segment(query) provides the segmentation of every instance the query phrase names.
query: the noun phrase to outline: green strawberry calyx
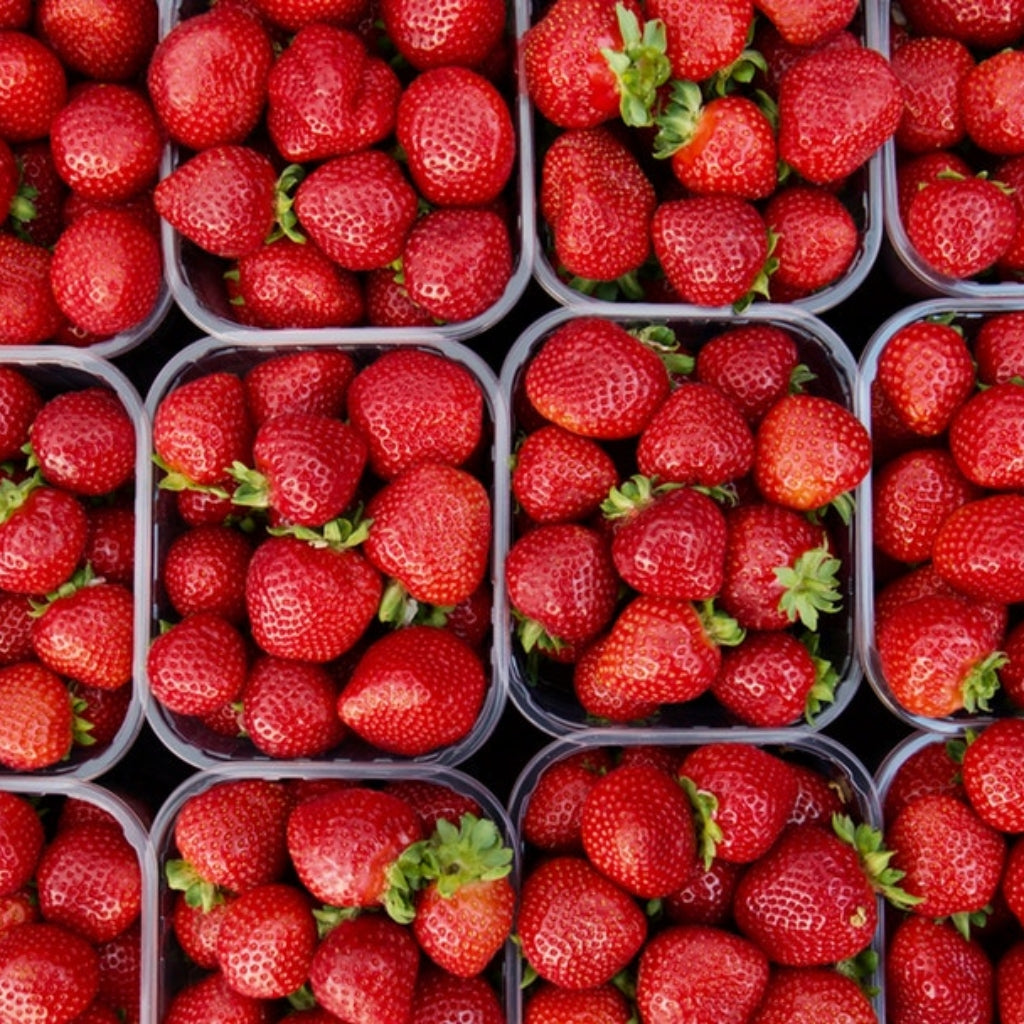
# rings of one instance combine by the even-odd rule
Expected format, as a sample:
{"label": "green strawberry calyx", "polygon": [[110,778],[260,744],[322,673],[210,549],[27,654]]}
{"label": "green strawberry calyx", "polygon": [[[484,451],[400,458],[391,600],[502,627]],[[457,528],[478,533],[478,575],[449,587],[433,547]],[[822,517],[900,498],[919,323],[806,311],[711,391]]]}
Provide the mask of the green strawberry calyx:
{"label": "green strawberry calyx", "polygon": [[906,873],[891,866],[893,851],[885,848],[882,831],[864,822],[855,823],[849,815],[835,813],[832,818],[832,826],[836,835],[855,850],[867,877],[873,888],[885,898],[895,909],[908,910],[920,903],[923,898],[908,893],[898,885]]}
{"label": "green strawberry calyx", "polygon": [[819,613],[832,614],[841,609],[841,596],[837,574],[842,565],[841,561],[825,544],[803,552],[791,566],[779,566],[774,571],[777,580],[784,589],[778,606],[791,622],[801,622],[805,627],[813,632],[818,629]]}
{"label": "green strawberry calyx", "polygon": [[659,88],[670,78],[671,66],[667,53],[667,35],[664,22],[656,18],[645,21],[642,30],[637,16],[619,2],[616,6],[616,14],[622,41],[622,49],[602,48],[601,53],[616,79],[620,98],[620,115],[625,124],[635,127],[650,126],[653,122],[653,111]]}
{"label": "green strawberry calyx", "polygon": [[680,348],[680,342],[675,331],[666,324],[654,324],[629,330],[630,333],[661,358],[671,378],[688,377],[693,373],[696,363],[694,356]]}
{"label": "green strawberry calyx", "polygon": [[516,632],[524,652],[528,655],[535,651],[555,653],[566,648],[566,642],[550,634],[542,624],[536,620],[528,617],[513,609],[512,614],[517,623]]}
{"label": "green strawberry calyx", "polygon": [[16,482],[7,476],[0,477],[0,524],[7,522],[27,500],[31,493],[44,484],[41,473],[35,472],[20,482]]}
{"label": "green strawberry calyx", "polygon": [[714,606],[713,600],[709,599],[698,603],[696,607],[705,631],[710,640],[719,647],[734,647],[742,643],[746,635],[746,631],[736,619]]}
{"label": "green strawberry calyx", "polygon": [[710,791],[699,789],[694,781],[688,777],[680,776],[679,781],[687,795],[693,808],[698,842],[698,856],[706,870],[711,868],[719,843],[723,840],[723,832],[716,819],[718,800]]}
{"label": "green strawberry calyx", "polygon": [[411,595],[404,584],[396,578],[390,578],[385,586],[378,610],[378,621],[397,627],[413,624],[444,627],[454,606],[433,605],[421,602]]}
{"label": "green strawberry calyx", "polygon": [[961,687],[964,709],[970,713],[991,711],[990,702],[998,691],[1001,684],[998,672],[1010,659],[1003,651],[994,651],[973,665],[967,673]]}
{"label": "green strawberry calyx", "polygon": [[29,597],[31,610],[29,614],[33,618],[40,618],[54,604],[73,595],[85,587],[96,585],[103,582],[103,578],[97,576],[91,564],[87,563],[79,569],[66,581],[53,591],[40,598]]}
{"label": "green strawberry calyx", "polygon": [[194,867],[186,860],[179,858],[168,860],[165,866],[165,878],[170,889],[183,892],[186,904],[190,907],[208,912],[224,901],[224,894],[217,885],[201,877]]}
{"label": "green strawberry calyx", "polygon": [[192,491],[208,494],[214,497],[225,499],[229,499],[230,495],[224,487],[217,485],[204,485],[196,483],[184,474],[170,467],[159,455],[154,453],[151,457],[152,462],[164,474],[158,482],[159,489],[173,492]]}
{"label": "green strawberry calyx", "polygon": [[299,231],[298,220],[293,208],[295,190],[305,175],[305,169],[302,165],[293,163],[284,167],[275,184],[274,201],[275,224],[266,241],[271,243],[283,237],[299,243],[306,242],[305,236]]}
{"label": "green strawberry calyx", "polygon": [[349,516],[341,516],[329,521],[319,528],[308,527],[292,524],[269,527],[266,531],[273,536],[293,537],[319,548],[331,548],[337,550],[356,547],[367,539],[373,519],[363,517],[363,509],[360,504]]}
{"label": "green strawberry calyx", "polygon": [[804,718],[807,724],[812,724],[824,705],[833,703],[839,681],[839,675],[832,663],[819,655],[820,634],[808,631],[799,638],[809,652],[815,669],[815,679],[808,693],[805,704]]}
{"label": "green strawberry calyx", "polygon": [[653,503],[658,495],[681,488],[683,484],[671,483],[659,484],[656,478],[644,476],[643,474],[635,474],[620,485],[611,488],[607,497],[600,507],[605,518],[611,520],[626,519],[636,514]]}
{"label": "green strawberry calyx", "polygon": [[237,460],[232,463],[228,472],[231,479],[237,482],[237,486],[230,496],[233,504],[252,508],[265,509],[269,507],[270,501],[270,486],[268,478],[257,470],[248,466]]}
{"label": "green strawberry calyx", "polygon": [[672,83],[668,102],[654,120],[658,128],[653,144],[653,156],[658,159],[668,159],[694,139],[704,108],[704,98],[700,85],[693,81],[676,80]]}
{"label": "green strawberry calyx", "polygon": [[384,898],[384,908],[391,918],[401,924],[409,924],[415,917],[415,894],[429,885],[434,885],[441,898],[450,898],[464,886],[476,882],[496,881],[510,875],[514,854],[493,820],[467,813],[462,815],[458,827],[446,819],[439,819],[431,836],[408,846],[391,865],[388,871],[388,886]]}

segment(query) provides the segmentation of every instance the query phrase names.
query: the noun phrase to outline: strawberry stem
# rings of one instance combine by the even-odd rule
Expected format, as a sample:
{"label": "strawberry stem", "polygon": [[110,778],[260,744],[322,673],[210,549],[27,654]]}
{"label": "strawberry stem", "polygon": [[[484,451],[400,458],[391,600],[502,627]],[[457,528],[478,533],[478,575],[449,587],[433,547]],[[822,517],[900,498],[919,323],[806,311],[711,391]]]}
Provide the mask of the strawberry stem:
{"label": "strawberry stem", "polygon": [[658,88],[668,80],[671,73],[671,65],[666,54],[667,36],[664,23],[659,19],[646,20],[641,32],[639,18],[619,2],[615,10],[623,43],[621,51],[603,47],[601,52],[617,80],[620,98],[620,115],[625,124],[635,127],[650,126],[653,122],[653,110],[657,97]]}
{"label": "strawberry stem", "polygon": [[801,553],[792,566],[782,566],[775,569],[775,576],[784,589],[778,606],[791,622],[799,621],[812,632],[817,630],[819,613],[833,614],[842,606],[837,574],[843,563],[823,544]]}

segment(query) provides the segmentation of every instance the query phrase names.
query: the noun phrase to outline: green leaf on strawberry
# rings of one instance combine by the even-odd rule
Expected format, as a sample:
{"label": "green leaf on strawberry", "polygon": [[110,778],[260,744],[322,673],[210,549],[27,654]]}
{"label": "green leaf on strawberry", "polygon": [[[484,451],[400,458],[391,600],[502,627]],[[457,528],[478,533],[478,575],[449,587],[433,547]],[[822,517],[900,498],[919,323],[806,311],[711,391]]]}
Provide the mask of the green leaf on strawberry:
{"label": "green leaf on strawberry", "polygon": [[786,589],[779,603],[780,610],[784,611],[792,622],[799,621],[812,632],[818,629],[819,613],[831,614],[837,612],[842,605],[837,575],[843,563],[824,545],[804,552],[793,565],[780,567],[775,570],[776,579]]}
{"label": "green leaf on strawberry", "polygon": [[667,42],[664,23],[657,19],[646,20],[642,32],[637,16],[620,3],[616,5],[616,14],[623,41],[622,50],[602,49],[602,54],[619,82],[621,118],[628,125],[638,128],[652,124],[652,110],[657,98],[657,89],[669,79],[671,68],[666,52]]}

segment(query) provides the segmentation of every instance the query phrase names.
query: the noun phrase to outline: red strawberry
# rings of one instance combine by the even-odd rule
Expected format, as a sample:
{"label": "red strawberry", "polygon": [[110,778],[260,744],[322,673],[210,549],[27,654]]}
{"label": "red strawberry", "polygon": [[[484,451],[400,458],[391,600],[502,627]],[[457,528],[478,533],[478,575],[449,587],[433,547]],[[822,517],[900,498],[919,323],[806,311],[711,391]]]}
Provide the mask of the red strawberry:
{"label": "red strawberry", "polygon": [[621,685],[620,680],[614,675],[604,671],[601,661],[602,653],[608,641],[607,635],[603,635],[577,652],[570,648],[555,653],[556,660],[575,660],[572,677],[573,692],[583,711],[595,722],[626,723],[639,723],[655,718],[659,711],[659,702],[635,695]]}
{"label": "red strawberry", "polygon": [[641,909],[627,893],[601,874],[583,857],[559,856],[540,862],[525,878],[521,887],[516,926],[524,958],[540,977],[562,987],[575,990],[596,987],[609,981],[639,953],[647,937],[647,921]]}
{"label": "red strawberry", "polygon": [[171,999],[164,1018],[164,1024],[194,1024],[199,1020],[212,1020],[230,1021],[240,1024],[271,1024],[270,1005],[264,1001],[241,995],[228,986],[221,971],[214,971],[201,976],[198,980],[189,982],[175,993]]}
{"label": "red strawberry", "polygon": [[347,390],[356,372],[355,362],[348,352],[337,348],[324,347],[313,349],[279,353],[254,365],[243,377],[246,400],[254,423],[257,427],[273,415],[286,412],[300,412],[344,418]]}
{"label": "red strawberry", "polygon": [[[861,166],[895,133],[902,112],[903,102],[900,83],[883,54],[866,46],[850,47],[825,47],[806,55],[787,72],[780,83],[778,101],[779,118],[778,143],[780,157],[807,181],[820,184],[839,181]],[[854,78],[862,84],[852,97],[846,84]]]}
{"label": "red strawberry", "polygon": [[1024,994],[1021,990],[1020,979],[1020,970],[1024,956],[1024,943],[1017,941],[1000,956],[996,964],[996,1002],[999,1019],[1007,1024],[1019,1024],[1022,1018],[1022,1007],[1024,1007]]}
{"label": "red strawberry", "polygon": [[667,43],[666,50],[674,79],[700,81],[729,70],[745,49],[754,18],[754,8],[750,0],[729,0],[725,2],[680,2],[676,0],[650,0],[645,6],[647,18],[664,21]]}
{"label": "red strawberry", "polygon": [[952,796],[962,799],[964,795],[959,760],[953,753],[952,744],[942,739],[937,739],[916,749],[902,760],[887,784],[883,800],[883,813],[887,822],[894,820],[904,807],[922,796],[938,793]]}
{"label": "red strawberry", "polygon": [[246,604],[253,638],[262,650],[271,655],[323,663],[336,658],[354,646],[376,615],[381,597],[382,582],[379,573],[359,552],[349,548],[317,547],[295,537],[270,537],[258,547],[250,561],[246,579]]}
{"label": "red strawberry", "polygon": [[671,922],[677,924],[701,924],[718,926],[727,925],[731,919],[731,903],[736,882],[742,870],[741,866],[722,860],[715,860],[706,868],[701,864],[695,876],[683,887],[670,895],[664,900],[665,913]]}
{"label": "red strawberry", "polygon": [[13,366],[0,366],[0,421],[2,428],[0,435],[0,459],[5,460],[20,458],[22,447],[28,442],[30,427],[44,403],[44,399],[28,376],[21,370]]}
{"label": "red strawberry", "polygon": [[217,934],[227,909],[235,898],[229,894],[208,910],[190,904],[184,892],[178,892],[168,919],[175,939],[190,961],[200,967],[212,970],[217,967]]}
{"label": "red strawberry", "polygon": [[34,806],[21,794],[0,790],[0,819],[6,839],[4,847],[0,852],[0,893],[6,896],[20,889],[32,879],[46,839],[40,818]]}
{"label": "red strawberry", "polygon": [[472,649],[451,632],[431,626],[404,626],[378,639],[365,650],[338,698],[338,716],[349,728],[379,750],[411,757],[420,756],[467,738],[476,721],[485,695],[487,682],[483,663]]}
{"label": "red strawberry", "polygon": [[912,31],[917,35],[930,34],[951,36],[970,46],[978,46],[988,49],[996,49],[1011,45],[1024,32],[1024,12],[1017,5],[986,1],[979,4],[966,4],[959,0],[906,0],[904,14]]}
{"label": "red strawberry", "polygon": [[35,345],[52,339],[64,323],[64,315],[57,305],[50,283],[51,254],[47,249],[4,232],[0,232],[0,342],[6,345]]}
{"label": "red strawberry", "polygon": [[484,404],[481,388],[467,367],[434,351],[402,347],[384,353],[359,371],[348,390],[347,413],[351,424],[363,434],[369,444],[369,465],[374,474],[386,480],[393,478],[417,461],[435,461],[462,466],[475,451],[482,435]]}
{"label": "red strawberry", "polygon": [[772,23],[786,41],[792,45],[809,47],[824,41],[833,34],[847,27],[853,19],[857,6],[855,0],[843,0],[839,3],[824,2],[820,0],[756,0],[756,6]]}
{"label": "red strawberry", "polygon": [[275,26],[283,29],[292,34],[304,25],[314,21],[326,21],[350,27],[356,27],[366,15],[368,6],[365,0],[260,0],[252,5],[264,18]]}
{"label": "red strawberry", "polygon": [[580,831],[583,801],[595,784],[611,767],[612,762],[606,751],[588,751],[569,755],[549,765],[540,775],[531,792],[521,820],[521,828],[524,838],[533,846],[552,853],[582,852],[582,839]]}
{"label": "red strawberry", "polygon": [[1024,315],[1014,311],[987,315],[979,325],[973,341],[972,354],[976,363],[979,382],[990,385],[1003,382],[1015,376],[1024,376],[1024,349],[1022,345],[1024,337],[1020,330],[1024,322]]}
{"label": "red strawberry", "polygon": [[1024,477],[1021,471],[1021,462],[1024,455],[1024,390],[1013,380],[994,384],[972,395],[955,413],[950,424],[948,444],[953,456],[962,472],[975,484],[994,490],[1014,490],[1019,488]]}
{"label": "red strawberry", "polygon": [[27,31],[4,31],[0,37],[0,135],[9,143],[25,142],[44,138],[48,135],[54,118],[67,102],[68,88],[66,73],[60,59],[48,45]]}
{"label": "red strawberry", "polygon": [[[431,204],[461,206],[485,205],[498,198],[510,179],[516,152],[516,140],[512,117],[506,102],[496,86],[481,74],[468,68],[449,65],[433,67],[417,75],[404,90],[397,109],[396,138],[404,153],[408,172],[420,195]],[[454,104],[461,112],[456,123],[449,115]]]}
{"label": "red strawberry", "polygon": [[35,662],[23,662],[0,669],[0,719],[3,723],[0,733],[0,762],[11,770],[23,772],[53,767],[70,753],[78,724],[73,713],[71,699],[65,683],[49,670]]}
{"label": "red strawberry", "polygon": [[996,720],[979,732],[967,745],[963,755],[962,772],[964,791],[971,807],[989,825],[1003,833],[1024,833],[1024,817],[1018,797],[1020,777],[1017,771],[1024,753],[1024,722],[1016,718]]}
{"label": "red strawberry", "polygon": [[967,178],[971,173],[971,168],[968,162],[955,151],[942,150],[937,152],[928,153],[901,160],[897,167],[897,206],[901,218],[905,223],[910,204],[920,190],[946,178],[952,174]]}
{"label": "red strawberry", "polygon": [[233,623],[241,622],[245,613],[244,584],[246,569],[253,550],[252,543],[242,531],[221,524],[209,524],[184,531],[172,540],[160,566],[160,579],[170,605],[183,618],[197,611],[212,612]]}
{"label": "red strawberry", "polygon": [[524,1006],[523,1024],[584,1024],[591,1021],[597,1024],[627,1024],[632,1019],[629,1001],[613,983],[585,989],[568,989],[542,981],[532,986]]}
{"label": "red strawberry", "polygon": [[967,72],[959,86],[960,105],[967,135],[973,143],[987,153],[999,155],[1016,155],[1024,152],[1024,124],[1012,99],[1024,85],[1024,54],[1012,47],[985,57]]}
{"label": "red strawberry", "polygon": [[582,846],[591,863],[602,873],[633,894],[646,899],[666,896],[686,883],[697,870],[697,846],[690,801],[676,779],[658,768],[645,765],[621,765],[599,779],[584,797],[581,819]]}
{"label": "red strawberry", "polygon": [[845,507],[850,493],[860,482],[871,466],[872,450],[868,431],[853,413],[837,401],[821,396],[806,394],[791,394],[780,399],[761,420],[757,430],[754,478],[760,492],[766,499],[800,511],[811,511],[836,502]]}
{"label": "red strawberry", "polygon": [[400,279],[401,275],[389,267],[370,270],[363,280],[365,294],[367,322],[372,326],[395,327],[427,327],[435,325],[434,318],[426,311],[413,302]]}
{"label": "red strawberry", "polygon": [[364,149],[323,162],[301,181],[295,195],[294,210],[302,227],[330,259],[349,270],[364,271],[385,266],[398,258],[417,214],[417,195],[397,161],[382,150]]}
{"label": "red strawberry", "polygon": [[47,483],[79,495],[98,496],[110,493],[132,480],[135,471],[136,451],[135,425],[118,395],[104,387],[88,387],[81,390],[61,392],[48,400],[33,421],[30,431],[32,455]]}
{"label": "red strawberry", "polygon": [[26,595],[10,594],[0,591],[0,665],[9,665],[32,658],[31,627],[33,622],[31,598]]}
{"label": "red strawberry", "polygon": [[268,77],[274,60],[271,38],[261,22],[241,5],[229,5],[178,21],[158,42],[147,69],[147,86],[152,103],[172,140],[197,151],[211,146],[243,142],[257,124],[266,102]]}
{"label": "red strawberry", "polygon": [[848,1017],[850,1024],[873,1024],[877,1019],[875,1008],[859,984],[851,977],[831,968],[776,968],[771,974],[761,1004],[750,1019],[750,1024],[813,1024],[828,1019]]}
{"label": "red strawberry", "polygon": [[645,1019],[656,1020],[661,1006],[685,1006],[689,1019],[698,1024],[739,1024],[748,1020],[763,996],[769,977],[769,964],[764,952],[752,942],[730,931],[703,925],[681,925],[665,929],[651,939],[641,953],[637,972],[636,999],[640,1013]]}
{"label": "red strawberry", "polygon": [[277,175],[268,157],[256,149],[241,144],[223,144],[205,148],[178,165],[156,185],[153,198],[158,213],[177,231],[205,251],[219,257],[236,258],[258,249],[268,238],[275,223]]}
{"label": "red strawberry", "polygon": [[395,47],[414,69],[421,71],[447,64],[474,67],[480,66],[499,44],[505,29],[506,13],[504,5],[496,0],[446,0],[442,3],[425,0],[382,0],[380,11],[385,31]]}
{"label": "red strawberry", "polygon": [[603,440],[632,437],[640,434],[656,410],[669,395],[670,383],[666,366],[655,352],[615,321],[589,316],[568,319],[547,336],[527,366],[523,382],[526,395],[534,409],[548,420],[576,433]]}
{"label": "red strawberry", "polygon": [[668,79],[671,69],[665,52],[666,38],[659,22],[645,22],[640,6],[630,2],[617,5],[605,0],[558,0],[536,21],[522,38],[527,91],[540,114],[561,128],[591,127],[620,116],[629,125],[649,124],[657,88]]}
{"label": "red strawberry", "polygon": [[651,226],[654,252],[669,283],[683,300],[697,305],[714,307],[741,304],[756,292],[764,292],[762,280],[769,254],[768,232],[760,211],[747,200],[731,195],[707,195],[664,200],[655,211]]}
{"label": "red strawberry", "polygon": [[503,1008],[493,986],[485,976],[461,978],[422,963],[418,973],[411,1020],[411,1024],[442,1024],[449,1019],[462,1017],[473,1024],[503,1024],[505,1018]]}

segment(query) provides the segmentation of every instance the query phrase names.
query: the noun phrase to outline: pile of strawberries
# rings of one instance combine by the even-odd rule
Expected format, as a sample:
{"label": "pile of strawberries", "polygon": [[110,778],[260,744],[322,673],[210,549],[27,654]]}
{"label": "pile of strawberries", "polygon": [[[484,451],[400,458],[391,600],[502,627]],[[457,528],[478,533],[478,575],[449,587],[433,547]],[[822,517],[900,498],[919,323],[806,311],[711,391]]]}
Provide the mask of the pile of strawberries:
{"label": "pile of strawberries", "polygon": [[144,841],[141,825],[130,832],[128,809],[80,789],[73,795],[44,795],[31,788],[0,789],[0,974],[0,992],[7,1019],[73,1021],[85,1024],[138,1024],[143,1018],[140,1005],[143,967],[142,917],[148,915],[140,850]]}
{"label": "pile of strawberries", "polygon": [[0,765],[19,772],[63,767],[70,757],[77,763],[100,755],[116,739],[133,700],[136,423],[108,378],[83,374],[71,385],[64,369],[44,364],[10,363],[0,366],[0,728]]}
{"label": "pile of strawberries", "polygon": [[483,738],[476,725],[494,701],[490,675],[492,502],[489,454],[493,425],[482,379],[443,349],[405,347],[353,350],[328,346],[310,349],[237,351],[232,369],[212,357],[186,368],[157,399],[152,423],[157,483],[154,600],[161,622],[147,654],[148,691],[181,733],[233,738],[249,753],[279,758],[314,757],[341,749],[402,757],[453,756]]}
{"label": "pile of strawberries", "polygon": [[903,105],[900,83],[883,54],[865,42],[862,6],[854,0],[810,4],[791,0],[702,0],[698,2],[557,0],[539,7],[522,41],[526,89],[536,111],[539,237],[560,290],[609,298],[683,302],[704,306],[746,305],[755,298],[829,304],[829,291],[857,268],[866,270],[867,162],[896,131]]}
{"label": "pile of strawberries", "polygon": [[867,432],[842,398],[842,384],[812,341],[783,322],[710,323],[677,337],[672,327],[582,314],[556,318],[519,366],[506,365],[517,430],[510,484],[515,526],[505,565],[505,584],[517,634],[513,662],[527,700],[541,702],[560,692],[578,709],[574,721],[649,723],[657,715],[681,723],[783,726],[813,719],[830,701],[849,660],[852,568],[847,535],[852,492],[868,470],[872,452]]}
{"label": "pile of strawberries", "polygon": [[938,301],[880,332],[863,362],[871,397],[872,433],[875,447],[871,513],[875,585],[874,622],[867,662],[878,692],[896,711],[918,725],[948,725],[956,718],[1015,711],[1024,706],[1024,678],[1021,673],[1023,633],[1018,614],[1024,595],[1024,386],[1024,315],[985,308],[957,314]]}
{"label": "pile of strawberries", "polygon": [[197,1021],[261,1022],[286,1018],[296,1024],[343,1020],[358,1024],[407,1021],[432,1024],[461,1020],[500,1024],[506,1020],[506,942],[512,931],[515,902],[514,853],[499,823],[455,774],[426,778],[395,773],[374,779],[342,775],[214,778],[186,788],[154,824],[162,877],[162,904],[166,917],[159,999],[163,1024],[192,1024]]}

